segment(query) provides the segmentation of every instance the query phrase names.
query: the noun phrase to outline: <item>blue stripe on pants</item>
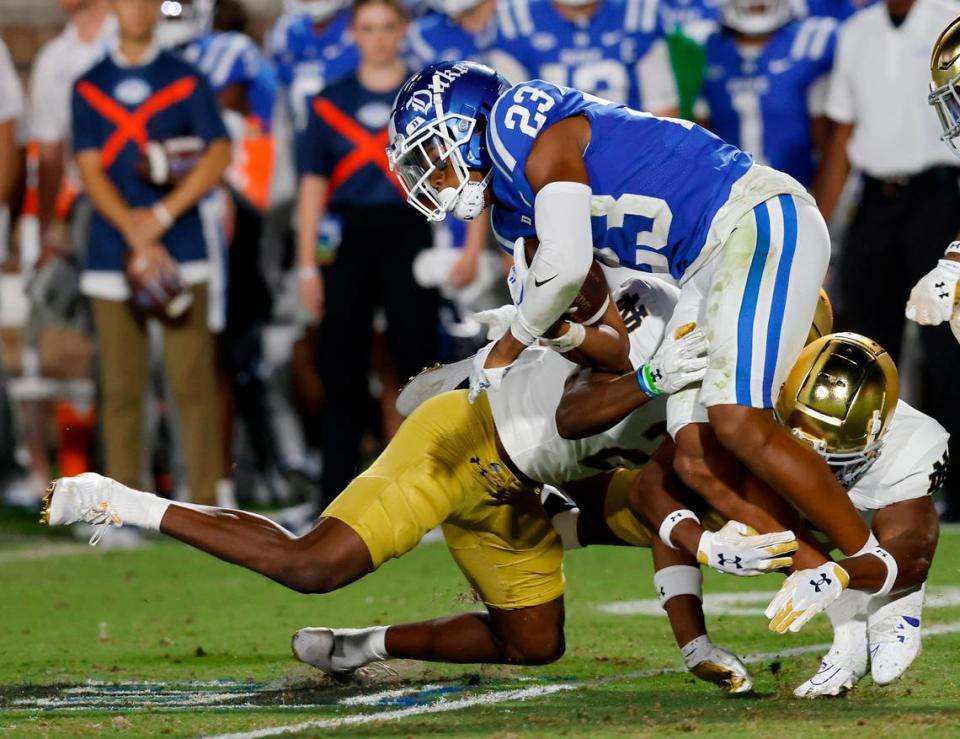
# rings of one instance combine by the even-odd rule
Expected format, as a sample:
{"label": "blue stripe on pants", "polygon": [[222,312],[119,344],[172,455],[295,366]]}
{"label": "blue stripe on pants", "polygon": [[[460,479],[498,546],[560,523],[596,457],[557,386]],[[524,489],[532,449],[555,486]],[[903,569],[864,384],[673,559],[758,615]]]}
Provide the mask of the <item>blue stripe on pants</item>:
{"label": "blue stripe on pants", "polygon": [[782,327],[789,286],[789,279],[797,243],[798,226],[796,205],[792,196],[783,194],[778,196],[783,216],[783,247],[777,270],[767,330],[766,351],[762,389],[763,408],[773,407],[772,388],[777,365]]}
{"label": "blue stripe on pants", "polygon": [[761,203],[754,208],[757,235],[755,249],[748,274],[738,319],[737,360],[735,375],[736,379],[736,397],[738,405],[752,406],[750,389],[751,381],[753,337],[757,303],[765,265],[770,245],[770,223],[768,209],[766,203]]}

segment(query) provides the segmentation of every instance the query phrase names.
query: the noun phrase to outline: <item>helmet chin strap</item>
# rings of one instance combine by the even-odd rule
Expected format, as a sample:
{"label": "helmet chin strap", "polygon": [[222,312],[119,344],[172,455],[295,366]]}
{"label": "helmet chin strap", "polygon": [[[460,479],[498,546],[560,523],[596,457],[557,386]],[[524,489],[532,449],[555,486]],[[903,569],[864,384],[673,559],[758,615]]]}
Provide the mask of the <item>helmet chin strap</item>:
{"label": "helmet chin strap", "polygon": [[458,194],[457,189],[450,187],[445,188],[438,193],[438,198],[442,206],[454,215],[459,220],[469,221],[478,217],[485,207],[484,193],[492,174],[492,170],[480,181],[468,180]]}

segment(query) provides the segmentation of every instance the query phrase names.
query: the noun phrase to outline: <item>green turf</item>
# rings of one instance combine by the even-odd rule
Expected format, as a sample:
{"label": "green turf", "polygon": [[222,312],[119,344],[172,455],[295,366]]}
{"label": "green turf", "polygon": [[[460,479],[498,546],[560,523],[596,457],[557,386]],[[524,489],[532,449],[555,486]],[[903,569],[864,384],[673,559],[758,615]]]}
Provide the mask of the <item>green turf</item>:
{"label": "green turf", "polygon": [[[455,667],[393,662],[400,675],[375,677],[364,687],[343,688],[318,678],[289,657],[289,636],[303,625],[367,625],[428,617],[477,607],[442,545],[428,544],[350,588],[328,596],[300,596],[252,574],[170,542],[156,542],[136,551],[65,550],[64,540],[18,539],[15,546],[0,546],[0,736],[168,735],[190,736],[379,712],[404,706],[349,707],[336,703],[342,697],[407,686],[444,685],[448,702],[496,691],[562,684],[577,687],[545,697],[340,729],[337,736],[424,735],[490,736],[708,734],[744,737],[844,735],[900,736],[911,731],[927,736],[960,735],[960,681],[955,670],[960,654],[960,634],[932,637],[906,680],[883,689],[866,680],[847,698],[803,703],[789,693],[817,667],[817,654],[771,659],[751,666],[757,692],[750,698],[730,698],[684,674],[629,678],[629,674],[681,664],[664,617],[610,615],[598,610],[597,604],[652,597],[650,558],[642,550],[596,549],[572,553],[567,559],[567,655],[556,664],[543,668]],[[90,682],[222,680],[267,684],[278,692],[261,693],[262,707],[242,710],[161,710],[152,700],[119,709],[75,712],[12,709],[12,700],[33,698],[41,687]],[[708,621],[714,641],[743,655],[829,640],[828,626],[819,618],[799,635],[780,637],[767,632],[762,615],[745,617],[713,616]],[[960,586],[960,533],[944,533],[931,578],[932,586]],[[742,579],[707,574],[706,592],[776,589],[778,578]],[[927,625],[960,621],[960,607],[927,609]],[[55,547],[56,556],[40,558],[45,547]],[[303,703],[326,705],[319,708],[296,708]],[[59,699],[60,689],[45,691]]]}

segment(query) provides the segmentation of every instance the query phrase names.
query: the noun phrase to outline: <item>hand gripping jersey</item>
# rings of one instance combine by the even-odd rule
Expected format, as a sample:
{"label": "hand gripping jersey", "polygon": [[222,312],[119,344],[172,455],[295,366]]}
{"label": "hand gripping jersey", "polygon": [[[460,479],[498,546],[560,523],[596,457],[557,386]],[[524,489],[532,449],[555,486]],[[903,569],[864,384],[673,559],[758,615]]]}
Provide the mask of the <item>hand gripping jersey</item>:
{"label": "hand gripping jersey", "polygon": [[312,19],[307,13],[292,13],[281,16],[271,31],[268,40],[268,53],[276,66],[279,83],[284,90],[296,132],[302,132],[307,125],[309,101],[328,84],[341,78],[355,69],[359,62],[359,56],[349,34],[350,12],[344,9],[325,24],[318,35]]}
{"label": "hand gripping jersey", "polygon": [[898,404],[879,456],[859,481],[847,493],[856,508],[861,511],[877,510],[895,503],[934,494],[945,485],[948,465],[948,433],[937,421],[900,400]]}
{"label": "hand gripping jersey", "polygon": [[821,113],[811,96],[816,89],[815,84],[829,73],[833,63],[838,22],[831,18],[809,18],[802,21],[794,21],[778,29],[756,56],[749,54],[737,42],[731,30],[722,29],[710,36],[705,46],[707,64],[701,94],[703,105],[697,114],[709,116],[711,129],[722,139],[750,153],[756,161],[786,172],[805,185],[811,184],[814,168],[810,118]]}
{"label": "hand gripping jersey", "polygon": [[206,76],[216,93],[231,85],[240,84],[246,89],[249,112],[255,117],[265,131],[269,129],[277,92],[277,78],[273,67],[249,36],[238,32],[214,32],[205,35],[187,45],[183,52],[184,58],[199,68]]}
{"label": "hand gripping jersey", "polygon": [[[566,440],[559,436],[555,416],[567,377],[576,366],[551,349],[535,348],[524,351],[497,391],[487,391],[498,434],[509,457],[523,474],[536,481],[553,484],[589,477],[617,467],[637,468],[647,461],[664,437],[666,430],[666,403],[663,397],[653,399],[605,432],[579,440]],[[613,295],[630,333],[631,361],[636,367],[649,359],[662,341],[664,330],[678,298],[677,288],[655,278],[634,278]]]}
{"label": "hand gripping jersey", "polygon": [[576,115],[586,116],[591,126],[591,142],[583,154],[592,190],[592,224],[594,253],[601,262],[648,272],[665,272],[680,280],[704,250],[713,221],[731,197],[734,186],[752,169],[752,157],[690,122],[654,116],[538,80],[516,85],[501,96],[492,110],[486,135],[488,150],[494,162],[492,224],[499,243],[510,252],[517,238],[535,236],[534,194],[525,176],[526,162],[538,134],[557,121]]}
{"label": "hand gripping jersey", "polygon": [[662,111],[677,107],[676,89],[670,71],[668,54],[657,8],[657,0],[601,0],[595,14],[582,22],[572,22],[562,17],[547,0],[504,0],[498,4],[498,48],[524,68],[527,77],[538,77],[555,84],[573,87],[639,109]]}

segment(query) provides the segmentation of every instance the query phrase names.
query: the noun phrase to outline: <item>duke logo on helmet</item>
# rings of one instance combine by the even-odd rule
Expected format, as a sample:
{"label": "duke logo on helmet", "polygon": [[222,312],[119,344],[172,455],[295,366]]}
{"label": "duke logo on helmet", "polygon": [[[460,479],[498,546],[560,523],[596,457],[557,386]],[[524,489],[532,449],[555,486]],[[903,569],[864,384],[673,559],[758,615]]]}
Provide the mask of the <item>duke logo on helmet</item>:
{"label": "duke logo on helmet", "polygon": [[[489,183],[492,162],[486,148],[485,135],[488,117],[495,102],[511,85],[491,68],[472,62],[441,62],[429,65],[408,80],[398,94],[390,120],[390,144],[386,151],[391,168],[407,195],[408,202],[432,221],[442,221],[450,211],[463,220],[472,220],[484,209],[484,190]],[[430,181],[436,172],[445,170],[451,165],[458,178],[458,185],[437,191]],[[481,180],[471,180],[471,170],[482,174]]]}

